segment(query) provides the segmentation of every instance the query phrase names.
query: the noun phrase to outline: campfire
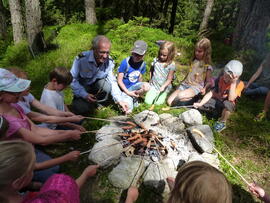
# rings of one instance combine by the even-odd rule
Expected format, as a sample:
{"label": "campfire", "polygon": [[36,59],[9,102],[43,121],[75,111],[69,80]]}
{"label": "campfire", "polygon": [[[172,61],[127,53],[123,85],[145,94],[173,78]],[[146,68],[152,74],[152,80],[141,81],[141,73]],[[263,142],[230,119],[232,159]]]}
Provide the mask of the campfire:
{"label": "campfire", "polygon": [[[175,117],[169,114],[164,114],[158,115],[154,112],[150,111],[144,111],[134,116],[131,123],[131,119],[123,116],[112,119],[110,124],[103,126],[96,134],[96,138],[97,142],[90,151],[89,158],[92,162],[98,164],[102,167],[112,167],[112,171],[109,173],[108,180],[116,187],[126,189],[133,185],[143,184],[159,190],[164,194],[168,193],[169,189],[166,183],[166,178],[176,176],[179,163],[187,162],[197,160],[205,161],[217,167],[219,164],[216,154],[212,154],[214,143],[213,134],[210,127],[206,125],[202,125],[202,117],[198,120],[197,116],[202,116],[197,112],[193,112],[198,110],[192,110],[192,112],[184,112],[181,116]],[[190,134],[194,128],[198,129],[204,133],[209,141],[205,142],[195,135]],[[194,141],[201,147],[201,151],[197,151],[194,145]],[[183,116],[186,113],[193,118],[187,119]],[[193,117],[195,114],[196,118]]]}

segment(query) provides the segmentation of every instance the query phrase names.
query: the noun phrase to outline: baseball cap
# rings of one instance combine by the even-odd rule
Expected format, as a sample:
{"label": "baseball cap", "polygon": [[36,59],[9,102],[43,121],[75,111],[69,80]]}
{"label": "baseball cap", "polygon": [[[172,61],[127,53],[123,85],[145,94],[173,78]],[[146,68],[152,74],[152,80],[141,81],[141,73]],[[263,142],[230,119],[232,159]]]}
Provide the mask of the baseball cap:
{"label": "baseball cap", "polygon": [[21,92],[27,89],[30,85],[31,81],[29,80],[21,79],[16,77],[14,74],[7,70],[2,68],[0,68],[0,91],[13,92]]}
{"label": "baseball cap", "polygon": [[147,45],[145,41],[141,40],[137,40],[136,42],[135,40],[134,46],[132,50],[132,52],[140,55],[144,55],[147,50]]}
{"label": "baseball cap", "polygon": [[234,74],[232,75],[234,76],[241,76],[243,70],[243,66],[241,62],[237,60],[232,60],[230,61],[226,64],[224,68],[224,72],[225,72],[230,75]]}

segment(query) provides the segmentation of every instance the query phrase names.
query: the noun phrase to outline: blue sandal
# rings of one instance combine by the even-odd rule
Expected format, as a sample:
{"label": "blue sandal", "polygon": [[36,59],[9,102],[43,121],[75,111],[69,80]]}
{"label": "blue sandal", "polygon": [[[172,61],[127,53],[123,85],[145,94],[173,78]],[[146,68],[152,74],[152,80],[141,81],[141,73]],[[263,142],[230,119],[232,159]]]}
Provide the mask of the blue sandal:
{"label": "blue sandal", "polygon": [[214,125],[214,130],[218,132],[220,132],[225,129],[226,129],[226,123],[225,122],[221,122],[217,121]]}

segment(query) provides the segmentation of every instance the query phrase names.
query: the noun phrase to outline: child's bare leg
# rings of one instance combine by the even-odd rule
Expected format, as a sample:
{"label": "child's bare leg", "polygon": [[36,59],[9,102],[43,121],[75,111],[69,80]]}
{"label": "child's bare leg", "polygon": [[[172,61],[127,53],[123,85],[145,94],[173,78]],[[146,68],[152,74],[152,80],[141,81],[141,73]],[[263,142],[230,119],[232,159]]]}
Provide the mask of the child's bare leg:
{"label": "child's bare leg", "polygon": [[220,121],[225,123],[228,119],[231,113],[232,112],[228,111],[225,107],[222,112],[222,117],[221,115]]}
{"label": "child's bare leg", "polygon": [[187,101],[191,99],[196,95],[195,91],[191,88],[189,88],[184,90],[183,90],[179,92],[177,96],[180,100],[181,101]]}
{"label": "child's bare leg", "polygon": [[169,97],[167,100],[167,103],[170,107],[173,101],[177,96],[179,94],[180,90],[175,90]]}

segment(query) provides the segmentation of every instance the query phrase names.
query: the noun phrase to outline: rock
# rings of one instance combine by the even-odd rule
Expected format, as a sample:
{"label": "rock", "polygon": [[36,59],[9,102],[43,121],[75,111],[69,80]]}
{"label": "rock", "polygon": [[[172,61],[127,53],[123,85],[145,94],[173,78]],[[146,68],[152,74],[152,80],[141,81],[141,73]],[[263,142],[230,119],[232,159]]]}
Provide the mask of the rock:
{"label": "rock", "polygon": [[170,126],[169,130],[172,132],[177,133],[178,133],[182,132],[185,128],[185,126],[181,119],[173,116],[170,114],[166,113],[159,115],[160,118],[160,122],[162,125],[167,127]]}
{"label": "rock", "polygon": [[122,144],[118,141],[114,139],[106,139],[104,140],[96,143],[93,147],[90,153],[88,158],[98,165],[103,166],[103,167],[112,165],[118,162],[121,154],[123,150]]}
{"label": "rock", "polygon": [[135,186],[138,182],[139,179],[142,175],[145,170],[145,163],[143,159],[142,158],[133,156],[134,157],[122,157],[120,163],[110,172],[109,177],[108,177],[110,181],[114,186],[119,188],[126,189],[130,187],[131,185]]}
{"label": "rock", "polygon": [[[206,152],[210,153],[213,151],[214,145],[214,139],[213,134],[211,128],[207,125],[199,125],[195,126],[192,126],[186,130],[191,132],[189,135],[190,140],[196,150],[200,153]],[[194,129],[196,129],[200,131],[204,134],[204,138],[199,135],[196,133],[192,133],[193,128]]]}
{"label": "rock", "polygon": [[120,138],[119,139],[119,134],[123,133],[124,131],[124,130],[117,126],[113,125],[107,125],[103,126],[101,129],[100,128],[96,134],[96,139],[97,141],[101,141],[105,139],[115,139],[119,140]]}
{"label": "rock", "polygon": [[158,114],[152,111],[146,110],[142,112],[141,112],[133,117],[135,122],[139,125],[142,124],[148,129],[149,129],[153,128],[151,127],[159,123],[159,119],[160,121]]}
{"label": "rock", "polygon": [[189,125],[201,125],[202,123],[202,116],[200,112],[198,110],[194,109],[189,109],[191,110],[186,111],[181,114],[180,114],[179,118],[183,120],[184,122],[185,123]]}
{"label": "rock", "polygon": [[188,158],[188,162],[195,161],[201,161],[205,162],[218,169],[219,169],[220,162],[219,161],[218,156],[217,154],[213,154],[205,153],[201,154],[201,155],[196,152],[191,154],[190,155]]}

